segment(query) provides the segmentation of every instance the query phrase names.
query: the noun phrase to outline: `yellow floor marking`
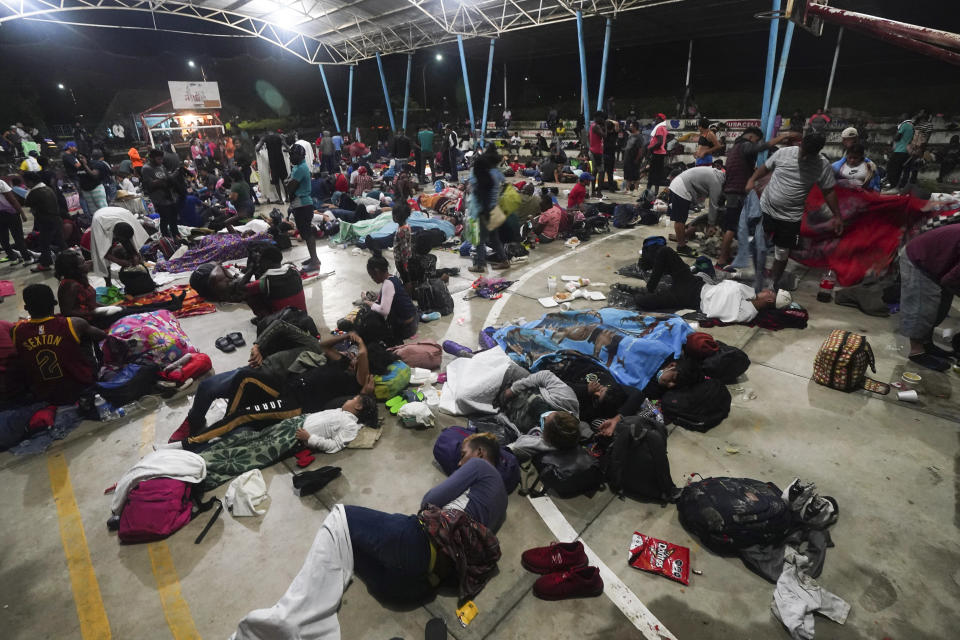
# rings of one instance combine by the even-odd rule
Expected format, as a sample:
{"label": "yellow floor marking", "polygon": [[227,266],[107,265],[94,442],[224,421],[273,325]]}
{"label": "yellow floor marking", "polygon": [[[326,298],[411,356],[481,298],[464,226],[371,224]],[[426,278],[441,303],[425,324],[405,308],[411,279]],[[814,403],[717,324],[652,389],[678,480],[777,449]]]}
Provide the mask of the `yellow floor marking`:
{"label": "yellow floor marking", "polygon": [[[165,541],[158,541],[147,545],[153,572],[168,626],[175,640],[199,640],[201,637],[197,630],[188,605],[182,594],[180,583],[169,547]],[[144,415],[141,436],[140,453],[141,457],[151,452],[156,436],[156,412]]]}
{"label": "yellow floor marking", "polygon": [[57,511],[62,542],[67,562],[82,637],[86,640],[104,640],[112,637],[108,620],[87,544],[82,520],[69,476],[68,467],[62,452],[47,455],[47,466]]}
{"label": "yellow floor marking", "polygon": [[175,640],[199,640],[201,636],[197,630],[188,605],[182,594],[179,580],[169,548],[165,541],[158,541],[147,545],[154,576],[156,580],[165,616],[170,630]]}

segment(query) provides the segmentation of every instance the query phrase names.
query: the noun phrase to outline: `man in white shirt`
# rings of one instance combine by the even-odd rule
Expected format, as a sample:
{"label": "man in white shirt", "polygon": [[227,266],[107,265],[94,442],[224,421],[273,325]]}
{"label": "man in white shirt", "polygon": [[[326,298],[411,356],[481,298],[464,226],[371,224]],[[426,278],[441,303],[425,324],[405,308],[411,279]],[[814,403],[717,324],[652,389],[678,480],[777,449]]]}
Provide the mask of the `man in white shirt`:
{"label": "man in white shirt", "polygon": [[[637,289],[621,287],[634,295],[634,302],[640,310],[674,312],[681,309],[699,309],[707,316],[725,322],[749,322],[755,318],[760,310],[773,307],[779,302],[784,306],[789,303],[786,294],[780,298],[771,290],[764,290],[758,293],[748,286],[727,279],[717,284],[709,284],[703,279],[694,274],[672,248],[662,246],[657,248],[652,258],[653,269],[647,283],[645,292]],[[656,291],[663,275],[671,275],[672,286],[666,291]],[[648,247],[643,250],[648,251],[654,248]]]}
{"label": "man in white shirt", "polygon": [[696,256],[696,252],[686,244],[685,230],[691,206],[709,197],[708,218],[711,224],[715,224],[717,219],[717,205],[721,197],[725,180],[725,173],[710,166],[702,166],[685,170],[672,180],[669,186],[670,218],[674,223],[678,254],[691,257]]}
{"label": "man in white shirt", "polygon": [[331,409],[308,415],[300,429],[296,433],[296,438],[311,448],[326,453],[336,453],[356,438],[363,424],[375,425],[377,420],[377,406],[375,398],[369,395],[356,395],[348,400],[338,409]]}

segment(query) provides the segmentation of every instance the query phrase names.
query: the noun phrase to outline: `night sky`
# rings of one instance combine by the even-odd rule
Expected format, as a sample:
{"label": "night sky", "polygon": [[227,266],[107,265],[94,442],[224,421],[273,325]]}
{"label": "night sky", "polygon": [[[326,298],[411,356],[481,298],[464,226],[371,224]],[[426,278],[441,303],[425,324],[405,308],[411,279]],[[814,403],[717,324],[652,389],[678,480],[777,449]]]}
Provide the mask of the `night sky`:
{"label": "night sky", "polygon": [[[4,87],[0,110],[0,125],[15,121],[50,125],[69,122],[78,111],[93,123],[99,123],[119,90],[139,90],[128,109],[136,112],[168,97],[166,80],[200,79],[199,69],[187,67],[188,58],[203,65],[208,79],[219,81],[225,116],[253,119],[278,115],[256,94],[256,81],[268,80],[286,100],[284,111],[309,117],[328,106],[318,70],[273,45],[255,38],[206,37],[148,31],[66,26],[50,22],[16,20],[0,25],[0,79]],[[845,32],[832,104],[864,110],[879,116],[894,116],[925,106],[935,112],[960,115],[960,69],[849,31]],[[558,105],[562,117],[576,117],[580,83],[574,22],[504,35],[497,43],[491,104],[502,105],[504,63],[507,69],[509,102],[516,118],[543,118],[550,105]],[[615,23],[606,94],[616,96],[618,110],[625,114],[632,104],[644,116],[656,110],[671,111],[683,89],[687,50],[684,27],[657,24],[658,39],[676,41],[644,46],[653,9],[624,13]],[[692,85],[702,111],[711,117],[758,116],[766,51],[766,22],[744,21],[742,32],[695,39]],[[798,29],[790,57],[780,112],[811,111],[822,102],[838,30],[828,25],[821,39]],[[465,111],[456,44],[416,53],[410,95],[414,102],[437,108],[447,96],[452,111]],[[830,4],[960,33],[960,7],[940,0],[847,0]],[[387,121],[375,61],[365,61],[357,69],[353,110],[355,122]],[[585,20],[591,101],[597,100],[604,21],[594,16]],[[480,116],[488,40],[467,41],[466,45],[476,117]],[[401,104],[406,63],[405,55],[384,57],[392,100]],[[327,67],[338,111],[346,110],[346,67]],[[67,93],[56,88],[59,82],[72,88],[77,101],[76,109]],[[768,0],[758,0],[758,11],[769,7]],[[192,22],[192,29],[211,29],[203,23]]]}

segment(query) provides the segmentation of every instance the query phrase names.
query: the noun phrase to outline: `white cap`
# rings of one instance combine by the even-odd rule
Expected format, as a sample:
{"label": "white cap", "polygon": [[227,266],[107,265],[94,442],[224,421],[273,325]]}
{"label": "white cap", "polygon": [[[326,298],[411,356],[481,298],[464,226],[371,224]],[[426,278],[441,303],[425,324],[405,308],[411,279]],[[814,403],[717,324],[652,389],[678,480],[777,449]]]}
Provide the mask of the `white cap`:
{"label": "white cap", "polygon": [[842,139],[849,138],[855,138],[860,136],[856,128],[852,127],[847,127],[842,131],[841,136]]}
{"label": "white cap", "polygon": [[775,307],[778,309],[782,309],[786,307],[792,303],[792,297],[790,293],[784,289],[780,289],[777,294],[775,302]]}

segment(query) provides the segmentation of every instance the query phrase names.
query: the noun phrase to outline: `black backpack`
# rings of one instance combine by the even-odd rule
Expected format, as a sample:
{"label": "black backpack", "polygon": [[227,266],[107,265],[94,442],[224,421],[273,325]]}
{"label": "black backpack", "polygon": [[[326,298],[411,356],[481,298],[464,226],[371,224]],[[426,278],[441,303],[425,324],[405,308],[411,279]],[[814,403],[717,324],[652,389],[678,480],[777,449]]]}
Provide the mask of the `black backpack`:
{"label": "black backpack", "polygon": [[773,484],[747,478],[715,477],[691,484],[684,488],[678,502],[679,519],[682,526],[690,533],[697,536],[705,546],[717,553],[728,553],[757,544],[777,544],[790,532],[792,522],[789,504],[782,499],[782,491]]}
{"label": "black backpack", "polygon": [[262,318],[256,319],[257,333],[258,338],[274,321],[281,320],[298,328],[312,336],[319,336],[319,331],[314,321],[305,311],[291,306],[288,306],[282,309]]}
{"label": "black backpack", "polygon": [[704,375],[717,380],[725,384],[733,384],[749,367],[751,362],[746,353],[737,348],[718,341],[719,348],[718,352],[707,357],[701,362],[701,370]]}
{"label": "black backpack", "polygon": [[601,462],[607,483],[613,491],[636,499],[661,500],[676,488],[670,473],[666,447],[667,433],[665,427],[658,422],[637,416],[623,418],[614,433],[613,438]]}
{"label": "black backpack", "polygon": [[413,292],[413,298],[417,303],[421,312],[426,313],[437,311],[443,316],[451,314],[454,308],[454,303],[445,283],[441,280],[437,278],[433,278],[417,286]]}
{"label": "black backpack", "polygon": [[666,390],[661,399],[661,405],[664,417],[681,426],[695,431],[704,432],[719,424],[729,415],[731,403],[731,395],[723,383],[715,379],[706,379],[693,386]]}
{"label": "black backpack", "polygon": [[[590,494],[601,488],[603,483],[603,476],[598,459],[591,455],[580,445],[571,449],[554,451],[539,454],[533,458],[533,464],[538,474],[537,479],[527,493],[535,496],[542,495],[548,490],[552,490],[559,496],[564,498],[582,494]],[[542,483],[543,489],[539,491],[534,490],[538,482]]]}
{"label": "black backpack", "polygon": [[434,248],[441,246],[446,240],[446,235],[442,230],[433,228],[416,231],[413,235],[413,248],[415,253],[420,254],[427,254]]}

